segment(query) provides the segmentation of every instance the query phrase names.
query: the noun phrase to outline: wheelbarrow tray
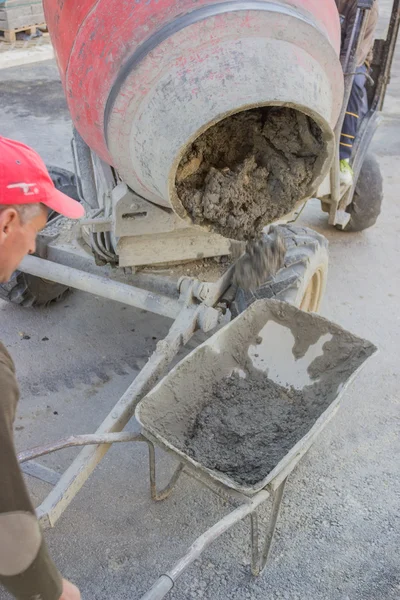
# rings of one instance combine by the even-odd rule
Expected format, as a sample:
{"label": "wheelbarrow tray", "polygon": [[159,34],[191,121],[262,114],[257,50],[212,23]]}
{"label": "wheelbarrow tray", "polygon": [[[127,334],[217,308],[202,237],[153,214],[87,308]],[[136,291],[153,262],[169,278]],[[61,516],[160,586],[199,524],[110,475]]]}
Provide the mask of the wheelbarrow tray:
{"label": "wheelbarrow tray", "polygon": [[[142,433],[173,454],[193,472],[245,495],[251,496],[280,478],[280,474],[289,473],[315,440],[337,409],[346,389],[366,362],[377,350],[373,344],[352,334],[318,315],[304,312],[286,303],[273,300],[261,300],[255,302],[245,311],[193,351],[173,368],[138,405],[135,414],[142,428]],[[302,389],[317,385],[324,395],[323,412],[317,416],[309,429],[265,477],[253,485],[245,484],[218,470],[209,468],[185,453],[185,440],[200,412],[210,400],[209,391],[213,383],[230,376],[235,372],[250,377],[249,366],[263,372],[273,381],[288,388]]]}

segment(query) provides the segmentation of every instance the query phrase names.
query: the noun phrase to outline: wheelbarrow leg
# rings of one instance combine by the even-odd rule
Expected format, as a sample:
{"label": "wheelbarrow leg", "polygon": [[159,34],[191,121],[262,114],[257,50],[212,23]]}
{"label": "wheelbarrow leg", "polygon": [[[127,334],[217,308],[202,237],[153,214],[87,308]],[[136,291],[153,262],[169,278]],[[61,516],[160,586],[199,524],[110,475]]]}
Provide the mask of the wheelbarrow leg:
{"label": "wheelbarrow leg", "polygon": [[287,478],[285,478],[276,490],[273,497],[273,505],[268,528],[261,552],[260,553],[259,540],[259,533],[260,531],[258,515],[255,510],[251,515],[251,544],[252,548],[251,567],[252,574],[256,576],[260,575],[263,571],[266,565],[269,555],[279,514],[281,504],[285,485]]}
{"label": "wheelbarrow leg", "polygon": [[179,464],[169,482],[164,489],[157,493],[156,482],[156,475],[155,454],[155,450],[154,445],[150,440],[146,440],[148,445],[149,453],[149,464],[150,484],[151,496],[152,500],[157,501],[162,501],[168,498],[172,492],[182,472],[184,467],[184,463],[179,463]]}

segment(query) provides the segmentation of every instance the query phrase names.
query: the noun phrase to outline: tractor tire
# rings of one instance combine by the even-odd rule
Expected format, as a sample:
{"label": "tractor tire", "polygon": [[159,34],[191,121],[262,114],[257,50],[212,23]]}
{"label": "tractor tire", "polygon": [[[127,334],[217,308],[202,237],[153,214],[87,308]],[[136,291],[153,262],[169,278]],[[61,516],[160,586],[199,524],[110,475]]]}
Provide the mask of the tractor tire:
{"label": "tractor tire", "polygon": [[296,226],[280,226],[279,228],[285,240],[286,248],[285,266],[254,292],[246,291],[239,289],[231,306],[232,316],[236,316],[242,312],[256,300],[261,299],[275,299],[285,301],[307,312],[318,312],[326,287],[328,268],[328,243],[325,237],[310,229]]}
{"label": "tractor tire", "polygon": [[[75,173],[60,167],[51,165],[46,165],[50,176],[56,188],[75,200],[79,202],[81,201],[79,197],[78,191],[77,180]],[[49,221],[57,215],[53,210],[49,215]]]}
{"label": "tractor tire", "polygon": [[0,285],[0,299],[6,300],[23,307],[40,306],[46,306],[54,302],[60,301],[67,295],[69,288],[61,284],[56,283],[28,274],[17,271],[15,271],[12,276],[9,282]]}
{"label": "tractor tire", "polygon": [[378,161],[374,155],[370,154],[365,158],[360,171],[352,201],[346,210],[351,216],[349,221],[343,230],[350,232],[358,232],[367,229],[375,224],[380,214],[383,197],[383,181]]}
{"label": "tractor tire", "polygon": [[[28,274],[17,271],[15,271],[12,276],[9,282],[0,285],[0,299],[6,300],[18,305],[25,307],[38,306],[46,306],[53,302],[57,302],[63,299],[69,291],[69,288],[61,284],[53,282]],[[75,174],[63,168],[52,166],[47,166],[51,178],[56,188],[72,198],[79,201]],[[47,220],[51,221],[57,215],[51,211]]]}

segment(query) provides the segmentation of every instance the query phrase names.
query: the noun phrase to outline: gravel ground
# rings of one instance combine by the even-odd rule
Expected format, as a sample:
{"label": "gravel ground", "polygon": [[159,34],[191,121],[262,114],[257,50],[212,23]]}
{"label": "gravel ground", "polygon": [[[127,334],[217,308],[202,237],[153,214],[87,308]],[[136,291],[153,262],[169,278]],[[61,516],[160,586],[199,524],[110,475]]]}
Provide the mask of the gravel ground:
{"label": "gravel ground", "polygon": [[[346,395],[343,407],[292,475],[288,483],[270,564],[264,575],[256,580],[249,575],[249,521],[243,522],[214,544],[181,579],[170,596],[175,600],[203,599],[268,600],[279,598],[294,600],[394,600],[400,597],[399,557],[399,375],[398,360],[400,332],[398,309],[400,298],[400,208],[398,203],[400,144],[400,64],[398,55],[386,105],[387,118],[373,142],[385,179],[385,202],[382,216],[375,228],[360,234],[341,233],[328,227],[317,203],[310,203],[302,217],[302,222],[324,233],[330,240],[330,275],[322,314],[356,333],[373,341],[381,350]],[[76,292],[57,306],[43,310],[23,310],[0,301],[1,340],[8,346],[16,362],[22,395],[16,427],[18,449],[26,448],[71,433],[92,432],[143,365],[155,345],[169,327],[166,319]],[[53,529],[45,534],[52,553],[62,573],[80,585],[85,599],[137,600],[159,575],[184,553],[192,541],[228,511],[228,505],[185,476],[167,503],[155,504],[149,500],[146,450],[140,446],[114,446]],[[69,147],[70,124],[54,62],[47,62],[2,71],[0,133],[32,144],[49,162],[71,168]],[[71,450],[48,457],[41,462],[62,471],[77,452]],[[50,489],[47,484],[28,478],[34,501],[38,504]],[[173,468],[170,457],[158,454],[160,478],[165,481]],[[382,0],[382,15],[388,14],[389,0]]]}

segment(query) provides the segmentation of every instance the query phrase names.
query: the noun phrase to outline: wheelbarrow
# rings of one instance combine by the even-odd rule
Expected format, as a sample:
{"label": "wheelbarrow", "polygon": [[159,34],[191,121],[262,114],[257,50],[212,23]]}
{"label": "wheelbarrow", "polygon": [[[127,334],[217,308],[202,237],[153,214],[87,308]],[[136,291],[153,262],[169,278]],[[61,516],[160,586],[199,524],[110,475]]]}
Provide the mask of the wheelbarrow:
{"label": "wheelbarrow", "polygon": [[[230,502],[235,508],[196,540],[185,555],[167,572],[161,576],[141,600],[158,600],[165,597],[185,570],[199,557],[209,545],[235,524],[249,516],[251,525],[251,571],[258,576],[265,568],[269,555],[287,478],[337,411],[347,388],[368,360],[377,350],[373,344],[350,333],[314,313],[306,313],[287,303],[274,300],[259,300],[217,332],[180,362],[149,392],[157,368],[166,361],[164,354],[171,353],[187,340],[184,327],[175,325],[147,366],[134,384],[135,396],[147,388],[148,393],[137,403],[135,415],[141,427],[140,433],[100,431],[96,434],[78,435],[21,453],[18,460],[23,463],[54,451],[73,446],[95,446],[106,450],[111,444],[119,442],[139,442],[148,444],[151,498],[156,501],[168,499],[183,471]],[[318,408],[309,422],[297,431],[293,443],[271,469],[266,470],[258,480],[249,484],[207,465],[188,454],[184,444],[188,433],[204,407],[210,390],[216,383],[235,374],[244,377],[253,377],[256,372],[284,389],[296,390],[319,397]],[[155,444],[171,454],[178,460],[178,466],[166,487],[158,492],[156,487]],[[262,535],[257,510],[271,495],[273,502],[269,525]],[[63,497],[46,515],[59,517],[60,508],[70,500]],[[129,409],[135,398],[129,389],[119,402]],[[72,469],[73,479],[67,472],[63,477],[75,492],[78,481]],[[186,329],[191,331],[193,322],[189,312],[183,315]],[[264,424],[267,429],[270,425],[267,419]],[[46,502],[54,502],[50,495]],[[204,319],[208,314],[198,313]]]}
{"label": "wheelbarrow", "polygon": [[[255,303],[186,357],[138,404],[135,415],[141,425],[143,437],[175,456],[179,465],[162,497],[168,496],[183,471],[223,497],[241,505],[198,538],[189,551],[174,567],[160,578],[142,600],[155,600],[164,597],[171,589],[177,579],[211,542],[236,523],[250,515],[251,525],[251,567],[253,575],[259,575],[265,568],[271,546],[286,482],[289,475],[337,411],[346,389],[376,350],[373,344],[357,337],[316,314],[306,313],[286,303],[262,300]],[[301,426],[295,442],[272,469],[251,485],[206,465],[189,455],[185,447],[189,435],[197,418],[209,400],[209,391],[216,382],[231,377],[235,372],[246,378],[262,373],[270,380],[289,390],[297,389],[307,393],[311,403],[320,398],[306,432]],[[257,509],[271,494],[274,499],[269,525],[262,541]],[[264,428],[272,427],[272,423],[265,421]]]}

